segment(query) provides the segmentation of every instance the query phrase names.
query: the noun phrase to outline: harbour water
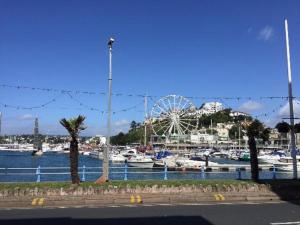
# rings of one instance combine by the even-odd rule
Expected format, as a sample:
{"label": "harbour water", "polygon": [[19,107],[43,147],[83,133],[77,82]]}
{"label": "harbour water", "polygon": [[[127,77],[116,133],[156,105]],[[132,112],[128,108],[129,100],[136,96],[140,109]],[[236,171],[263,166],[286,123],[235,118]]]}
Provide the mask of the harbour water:
{"label": "harbour water", "polygon": [[[46,181],[66,181],[70,180],[69,169],[69,154],[61,153],[62,154],[47,152],[40,156],[31,156],[31,152],[0,151],[0,182],[36,182],[39,174],[41,182]],[[132,168],[128,167],[127,180],[151,180],[155,179],[162,180],[167,177],[167,179],[238,179],[238,172],[234,171],[226,172],[216,171],[201,173],[201,171],[169,171],[165,174],[164,170],[155,168],[149,169],[144,169]],[[79,168],[81,180],[94,181],[101,175],[102,160],[93,158],[88,156],[80,155],[79,158]],[[124,180],[125,174],[125,165],[124,164],[110,164],[110,180]],[[260,171],[260,179],[273,179],[274,175],[272,171]],[[285,178],[292,178],[292,173],[282,173],[276,172],[276,179]],[[215,159],[216,162],[229,164],[232,163],[239,163],[246,164],[246,162],[242,162],[220,159]],[[242,179],[250,179],[250,171],[241,171],[241,175]],[[40,166],[40,171],[36,170]]]}

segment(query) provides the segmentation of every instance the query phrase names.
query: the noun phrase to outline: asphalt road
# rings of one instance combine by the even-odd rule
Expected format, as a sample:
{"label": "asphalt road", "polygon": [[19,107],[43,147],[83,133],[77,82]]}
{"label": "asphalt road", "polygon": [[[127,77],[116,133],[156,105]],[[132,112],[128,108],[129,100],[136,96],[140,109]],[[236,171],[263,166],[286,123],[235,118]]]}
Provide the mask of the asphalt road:
{"label": "asphalt road", "polygon": [[95,208],[64,208],[48,209],[44,208],[28,209],[10,209],[0,210],[0,225],[4,225],[8,224],[15,225],[25,224],[50,225],[67,225],[71,224],[94,225],[113,225],[111,224],[122,225],[126,224],[135,225],[154,225],[158,224],[165,225],[188,225],[192,224],[203,225],[261,225],[270,224],[274,225],[287,224],[291,225],[300,224],[300,205],[291,203],[245,203],[241,204],[187,205],[142,205],[136,206],[132,205]]}

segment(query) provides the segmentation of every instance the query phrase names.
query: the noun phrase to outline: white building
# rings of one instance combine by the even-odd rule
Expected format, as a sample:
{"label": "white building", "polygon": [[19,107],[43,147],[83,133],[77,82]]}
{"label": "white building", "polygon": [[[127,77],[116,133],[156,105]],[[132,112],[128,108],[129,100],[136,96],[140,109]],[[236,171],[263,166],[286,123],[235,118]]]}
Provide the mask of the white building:
{"label": "white building", "polygon": [[206,102],[208,103],[204,103],[198,111],[198,114],[203,115],[208,115],[224,110],[223,104],[219,102]]}
{"label": "white building", "polygon": [[249,116],[249,114],[243,112],[237,111],[231,111],[230,114],[231,117],[244,116]]}
{"label": "white building", "polygon": [[106,137],[101,135],[95,135],[97,136],[93,137],[86,141],[87,144],[94,143],[99,143],[100,147],[101,146],[106,144]]}
{"label": "white building", "polygon": [[209,134],[205,132],[194,132],[190,134],[190,142],[194,144],[209,143],[209,144],[212,143],[216,143],[217,141],[217,136]]}

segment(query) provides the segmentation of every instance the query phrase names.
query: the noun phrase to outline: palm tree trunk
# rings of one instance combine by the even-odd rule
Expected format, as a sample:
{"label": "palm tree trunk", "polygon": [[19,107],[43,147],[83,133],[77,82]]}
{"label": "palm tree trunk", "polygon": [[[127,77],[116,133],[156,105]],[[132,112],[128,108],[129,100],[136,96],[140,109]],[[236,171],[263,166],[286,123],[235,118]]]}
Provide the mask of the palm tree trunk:
{"label": "palm tree trunk", "polygon": [[259,179],[259,175],[258,162],[257,153],[256,142],[254,136],[250,136],[248,142],[249,147],[250,151],[250,155],[251,173],[251,179],[255,181],[257,181]]}
{"label": "palm tree trunk", "polygon": [[78,173],[78,143],[77,138],[72,138],[71,142],[70,143],[70,167],[71,179],[73,184],[78,184],[80,183],[80,179]]}

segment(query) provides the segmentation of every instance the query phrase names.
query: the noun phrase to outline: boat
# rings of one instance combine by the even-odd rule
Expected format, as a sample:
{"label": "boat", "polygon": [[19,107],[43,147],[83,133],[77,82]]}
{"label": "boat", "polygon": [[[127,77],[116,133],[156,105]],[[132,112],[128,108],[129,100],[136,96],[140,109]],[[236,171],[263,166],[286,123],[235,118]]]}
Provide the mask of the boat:
{"label": "boat", "polygon": [[[200,169],[202,167],[206,167],[206,162],[204,161],[195,160],[183,158],[180,158],[176,160],[176,163],[178,167],[181,167],[189,169]],[[207,162],[208,166],[217,166],[220,164],[218,163],[209,161]]]}
{"label": "boat", "polygon": [[32,156],[39,156],[43,155],[43,151],[40,149],[36,150],[35,149],[32,153]]}
{"label": "boat", "polygon": [[[273,164],[278,172],[279,171],[289,172],[293,171],[293,158],[289,156],[285,156],[287,157],[281,157],[279,161],[279,162]],[[298,155],[296,156],[297,166],[297,171],[299,171],[300,169],[300,155]]]}
{"label": "boat", "polygon": [[281,157],[278,155],[261,155],[263,156],[259,156],[257,157],[259,165],[260,164],[271,164],[278,163]]}
{"label": "boat", "polygon": [[130,157],[127,160],[128,166],[132,167],[145,168],[153,168],[154,162],[152,159],[143,155],[134,155]]}
{"label": "boat", "polygon": [[124,163],[126,159],[127,158],[120,154],[111,154],[109,158],[109,160],[113,163]]}
{"label": "boat", "polygon": [[94,150],[90,152],[89,156],[93,158],[102,159],[103,159],[103,152],[101,152],[97,150]]}
{"label": "boat", "polygon": [[238,155],[238,160],[241,161],[250,161],[250,151],[248,150],[243,150],[239,152]]}

